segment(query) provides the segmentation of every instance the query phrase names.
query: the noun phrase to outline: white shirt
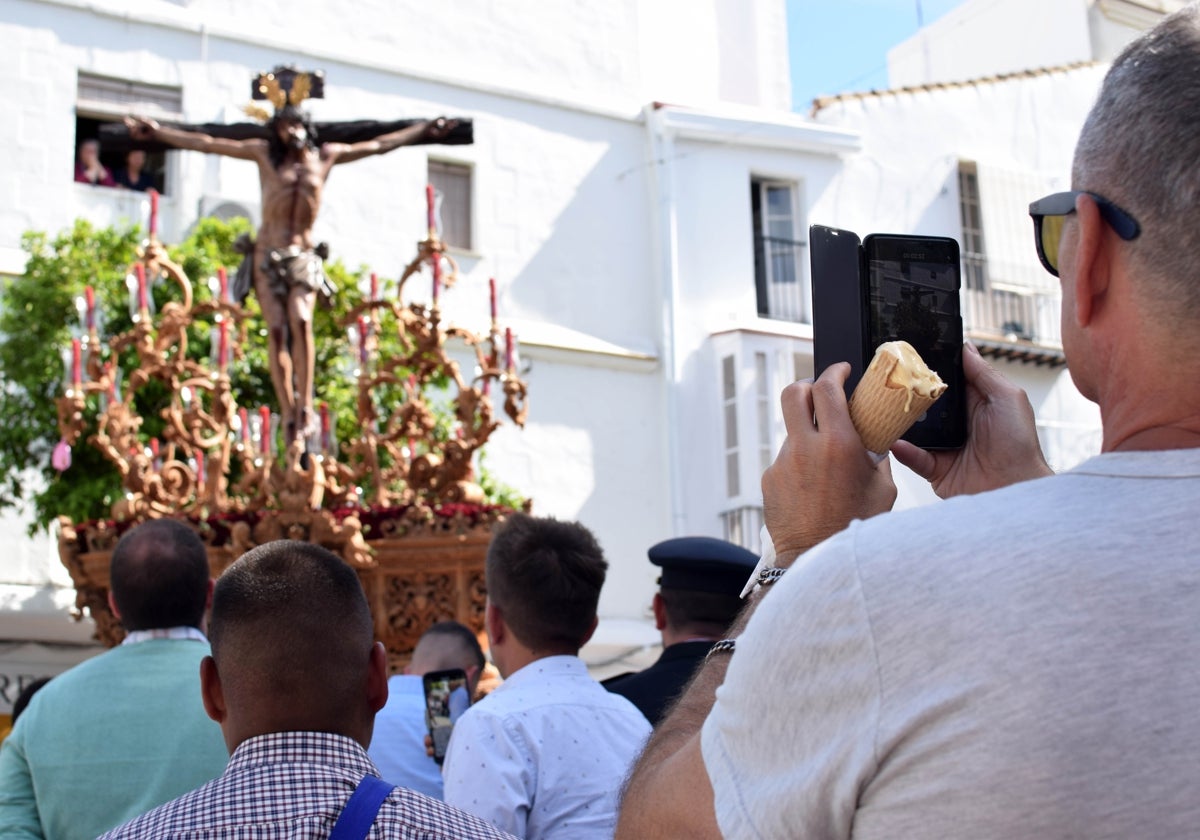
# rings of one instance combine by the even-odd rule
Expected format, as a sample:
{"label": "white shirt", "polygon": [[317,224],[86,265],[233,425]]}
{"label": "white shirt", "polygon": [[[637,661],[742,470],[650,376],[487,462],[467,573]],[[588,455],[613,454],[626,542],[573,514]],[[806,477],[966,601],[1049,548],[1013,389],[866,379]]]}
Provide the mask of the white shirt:
{"label": "white shirt", "polygon": [[588,675],[585,664],[576,656],[555,656],[538,660],[513,673],[508,680],[463,715],[452,733],[443,769],[446,802],[494,823],[503,830],[531,840],[611,838],[615,829],[619,790],[652,729],[643,715],[627,699],[610,693]]}
{"label": "white shirt", "polygon": [[441,770],[432,757],[427,755],[424,739],[427,734],[422,677],[413,675],[394,675],[388,681],[389,696],[385,707],[376,715],[373,738],[367,753],[379,770],[382,778],[389,782],[407,787],[440,800],[443,794]]}

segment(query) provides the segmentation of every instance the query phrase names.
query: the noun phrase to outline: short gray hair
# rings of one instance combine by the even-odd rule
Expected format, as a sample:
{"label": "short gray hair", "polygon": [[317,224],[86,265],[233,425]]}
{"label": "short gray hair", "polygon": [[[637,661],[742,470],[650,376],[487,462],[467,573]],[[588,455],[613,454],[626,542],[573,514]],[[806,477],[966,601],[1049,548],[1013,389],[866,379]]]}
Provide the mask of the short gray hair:
{"label": "short gray hair", "polygon": [[1109,69],[1097,100],[1086,120],[1076,149],[1073,173],[1075,188],[1098,192],[1129,211],[1141,224],[1141,235],[1130,244],[1132,261],[1146,279],[1145,298],[1156,314],[1191,320],[1200,310],[1200,274],[1200,230],[1195,217],[1200,208],[1200,51],[1200,4],[1191,3],[1127,46]]}

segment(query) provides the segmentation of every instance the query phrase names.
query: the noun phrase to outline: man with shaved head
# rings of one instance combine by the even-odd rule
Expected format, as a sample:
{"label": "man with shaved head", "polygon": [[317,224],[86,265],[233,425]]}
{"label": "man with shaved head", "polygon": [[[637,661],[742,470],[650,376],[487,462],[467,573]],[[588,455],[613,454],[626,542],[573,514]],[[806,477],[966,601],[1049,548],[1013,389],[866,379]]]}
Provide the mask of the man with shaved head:
{"label": "man with shaved head", "polygon": [[252,836],[259,839],[329,837],[337,822],[357,812],[366,813],[361,836],[374,824],[373,838],[500,838],[504,836],[489,825],[420,794],[383,784],[365,749],[372,737],[375,715],[387,700],[387,664],[383,644],[374,641],[371,615],[356,573],[328,550],[308,543],[280,541],[259,546],[235,562],[220,578],[214,591],[211,624],[212,654],[200,663],[201,688],[205,710],[220,725],[232,758],[223,776],[109,833],[106,838],[166,838],[206,836]]}
{"label": "man with shaved head", "polygon": [[467,690],[463,699],[465,705],[474,693],[486,661],[477,637],[467,626],[455,621],[443,621],[434,624],[422,635],[404,672],[391,677],[388,682],[389,696],[385,707],[376,718],[375,733],[368,753],[385,778],[438,799],[443,798],[443,784],[440,766],[427,752],[425,741],[427,733],[425,718],[426,707],[422,678],[426,673],[459,668],[467,675]]}
{"label": "man with shaved head", "polygon": [[123,644],[58,676],[36,694],[0,751],[0,836],[7,838],[89,839],[220,774],[228,758],[219,727],[206,716],[200,697],[199,666],[210,649],[203,630],[212,589],[205,547],[191,528],[173,520],[156,520],[131,529],[118,543],[111,558],[109,602],[127,632]]}

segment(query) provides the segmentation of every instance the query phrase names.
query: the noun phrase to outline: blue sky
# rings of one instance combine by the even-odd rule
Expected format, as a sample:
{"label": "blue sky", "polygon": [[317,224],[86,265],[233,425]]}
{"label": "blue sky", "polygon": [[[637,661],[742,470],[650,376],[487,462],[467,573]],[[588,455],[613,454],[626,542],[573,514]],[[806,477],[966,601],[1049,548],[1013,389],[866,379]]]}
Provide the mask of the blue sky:
{"label": "blue sky", "polygon": [[787,0],[789,44],[790,50],[793,109],[806,114],[815,96],[858,90],[887,87],[886,55],[889,49],[914,34],[918,28],[918,8],[925,24],[929,24],[960,4],[965,0]]}

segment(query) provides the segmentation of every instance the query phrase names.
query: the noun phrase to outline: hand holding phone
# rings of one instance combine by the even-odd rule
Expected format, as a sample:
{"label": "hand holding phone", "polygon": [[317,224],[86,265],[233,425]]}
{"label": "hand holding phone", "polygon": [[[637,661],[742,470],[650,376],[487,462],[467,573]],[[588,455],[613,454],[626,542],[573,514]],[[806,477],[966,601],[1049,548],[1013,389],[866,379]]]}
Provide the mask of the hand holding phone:
{"label": "hand holding phone", "polygon": [[426,673],[422,678],[426,711],[426,723],[433,746],[433,758],[439,765],[443,762],[454,724],[470,705],[470,694],[466,672],[461,669],[448,669]]}

